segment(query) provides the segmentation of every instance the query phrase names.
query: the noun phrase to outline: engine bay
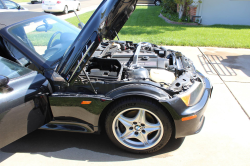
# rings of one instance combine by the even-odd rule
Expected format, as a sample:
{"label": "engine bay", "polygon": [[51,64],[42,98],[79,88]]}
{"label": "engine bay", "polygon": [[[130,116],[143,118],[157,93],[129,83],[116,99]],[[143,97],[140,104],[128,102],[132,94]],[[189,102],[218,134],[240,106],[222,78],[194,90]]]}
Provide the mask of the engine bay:
{"label": "engine bay", "polygon": [[195,81],[201,81],[196,73],[193,63],[190,59],[178,52],[154,45],[154,44],[143,42],[139,43],[135,43],[128,41],[103,41],[99,46],[89,61],[84,70],[86,74],[82,74],[79,76],[83,79],[87,79],[88,76],[91,82],[100,81],[123,81],[123,82],[136,80],[147,81],[158,83],[160,87],[176,93],[187,90],[193,85]]}

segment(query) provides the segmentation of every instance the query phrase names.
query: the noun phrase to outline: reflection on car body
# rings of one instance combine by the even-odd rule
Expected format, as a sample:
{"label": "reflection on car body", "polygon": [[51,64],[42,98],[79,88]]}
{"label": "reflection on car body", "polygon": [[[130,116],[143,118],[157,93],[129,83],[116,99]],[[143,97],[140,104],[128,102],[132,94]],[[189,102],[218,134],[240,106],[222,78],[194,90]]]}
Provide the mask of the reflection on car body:
{"label": "reflection on car body", "polygon": [[[130,41],[115,41],[114,39],[135,9],[138,0],[107,0],[102,2],[81,31],[72,25],[49,14],[30,12],[25,12],[21,14],[8,16],[11,21],[1,19],[0,32],[0,55],[21,65],[36,74],[39,81],[29,82],[29,89],[20,80],[20,86],[26,87],[26,92],[35,87],[39,91],[36,96],[41,96],[44,100],[40,102],[36,101],[42,111],[42,115],[34,117],[40,120],[46,120],[43,124],[39,123],[34,126],[49,130],[75,131],[86,133],[98,133],[105,130],[112,142],[122,149],[135,153],[149,153],[157,151],[166,145],[172,135],[178,138],[197,133],[201,130],[205,120],[204,112],[212,91],[212,87],[208,79],[196,71],[192,61],[181,53],[145,42],[137,43]],[[23,130],[10,141],[0,143],[0,148],[33,130]],[[30,95],[18,93],[9,81],[8,85],[14,89],[10,92],[0,93],[1,96],[13,94],[24,95],[25,99]],[[0,116],[0,122],[5,120],[9,109],[1,109]],[[3,139],[8,140],[10,136],[8,130],[0,131]],[[26,118],[28,112],[18,109],[20,115]],[[13,116],[8,118],[9,123],[17,118]],[[31,121],[27,124],[22,121],[26,126],[36,122]],[[9,76],[3,71],[0,75]],[[21,105],[27,101],[22,99]],[[2,101],[1,108],[6,104]],[[34,101],[31,95],[30,101]]]}

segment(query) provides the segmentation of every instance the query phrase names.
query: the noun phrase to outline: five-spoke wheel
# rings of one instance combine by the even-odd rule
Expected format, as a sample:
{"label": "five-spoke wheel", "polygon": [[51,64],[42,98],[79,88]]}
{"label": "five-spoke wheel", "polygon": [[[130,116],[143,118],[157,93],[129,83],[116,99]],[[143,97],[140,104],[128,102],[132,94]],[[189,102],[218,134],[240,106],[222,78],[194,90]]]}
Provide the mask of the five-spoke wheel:
{"label": "five-spoke wheel", "polygon": [[[147,149],[154,146],[155,145],[160,141],[163,135],[163,126],[159,118],[152,112],[148,110],[140,108],[131,108],[123,111],[115,117],[112,127],[113,133],[120,143],[132,149]],[[151,119],[147,120],[147,117]],[[133,115],[135,117],[130,117]],[[148,121],[150,120],[151,122]]]}
{"label": "five-spoke wheel", "polygon": [[160,149],[165,146],[171,136],[172,130],[171,124],[168,115],[162,107],[160,107],[158,103],[150,99],[144,98],[130,98],[127,100],[122,100],[115,103],[113,107],[110,111],[107,117],[106,122],[106,130],[108,135],[113,142],[120,147],[126,150],[137,153],[148,153],[156,151]]}

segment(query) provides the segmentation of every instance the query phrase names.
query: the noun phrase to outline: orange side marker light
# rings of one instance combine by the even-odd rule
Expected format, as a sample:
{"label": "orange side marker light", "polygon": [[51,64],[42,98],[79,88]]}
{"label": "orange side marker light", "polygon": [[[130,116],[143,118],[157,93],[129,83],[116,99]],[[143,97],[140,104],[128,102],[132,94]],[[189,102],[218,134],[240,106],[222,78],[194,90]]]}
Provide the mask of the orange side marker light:
{"label": "orange side marker light", "polygon": [[196,115],[191,116],[182,118],[182,121],[187,121],[193,119],[194,119],[198,116]]}
{"label": "orange side marker light", "polygon": [[81,104],[86,105],[91,104],[93,102],[91,101],[82,101]]}

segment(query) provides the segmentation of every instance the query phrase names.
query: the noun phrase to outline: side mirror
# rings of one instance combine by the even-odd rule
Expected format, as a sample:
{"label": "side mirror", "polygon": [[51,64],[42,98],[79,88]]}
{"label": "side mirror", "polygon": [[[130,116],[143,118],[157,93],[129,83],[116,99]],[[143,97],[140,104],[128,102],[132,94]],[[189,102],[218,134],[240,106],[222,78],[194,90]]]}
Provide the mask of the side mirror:
{"label": "side mirror", "polygon": [[78,24],[78,28],[80,29],[84,29],[83,28],[85,24],[81,22]]}
{"label": "side mirror", "polygon": [[21,6],[18,6],[17,9],[20,10],[21,8]]}
{"label": "side mirror", "polygon": [[0,87],[4,87],[8,85],[9,81],[9,78],[4,76],[0,75]]}

